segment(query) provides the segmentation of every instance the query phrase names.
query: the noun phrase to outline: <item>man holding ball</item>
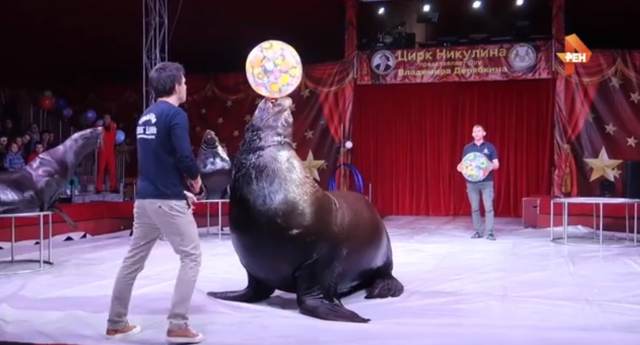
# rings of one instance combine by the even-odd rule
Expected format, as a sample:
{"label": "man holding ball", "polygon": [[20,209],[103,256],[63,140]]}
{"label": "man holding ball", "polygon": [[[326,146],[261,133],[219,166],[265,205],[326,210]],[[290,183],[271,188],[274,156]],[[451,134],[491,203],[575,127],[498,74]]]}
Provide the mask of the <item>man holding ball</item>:
{"label": "man holding ball", "polygon": [[[494,145],[484,140],[486,133],[484,129],[481,125],[475,124],[472,130],[473,141],[464,147],[462,156],[464,161],[464,157],[471,153],[477,152],[485,156],[489,163],[482,169],[482,178],[478,181],[470,181],[467,177],[467,192],[471,208],[471,212],[473,224],[475,231],[471,238],[482,238],[486,230],[488,240],[495,240],[494,229],[494,217],[493,200],[494,196],[493,171],[499,169],[498,155]],[[481,195],[485,211],[485,223],[483,229],[480,213],[480,197]],[[457,165],[457,170],[463,174],[464,169],[463,160]]]}

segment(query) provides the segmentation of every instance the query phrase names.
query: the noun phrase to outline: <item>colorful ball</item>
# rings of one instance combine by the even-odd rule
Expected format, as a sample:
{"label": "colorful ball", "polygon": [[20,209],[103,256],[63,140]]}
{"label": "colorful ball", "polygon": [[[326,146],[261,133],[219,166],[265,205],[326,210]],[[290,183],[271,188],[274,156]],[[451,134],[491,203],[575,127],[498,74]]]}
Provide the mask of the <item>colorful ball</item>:
{"label": "colorful ball", "polygon": [[489,165],[490,163],[486,156],[481,153],[477,152],[471,152],[463,157],[462,164],[462,174],[468,181],[473,182],[478,182],[484,179],[483,172]]}
{"label": "colorful ball", "polygon": [[281,41],[273,40],[269,40],[259,44],[250,53],[246,61],[246,72],[247,78],[252,88],[259,94],[265,97],[272,98],[284,97],[294,91],[298,86],[302,79],[302,65],[300,57],[293,47]]}

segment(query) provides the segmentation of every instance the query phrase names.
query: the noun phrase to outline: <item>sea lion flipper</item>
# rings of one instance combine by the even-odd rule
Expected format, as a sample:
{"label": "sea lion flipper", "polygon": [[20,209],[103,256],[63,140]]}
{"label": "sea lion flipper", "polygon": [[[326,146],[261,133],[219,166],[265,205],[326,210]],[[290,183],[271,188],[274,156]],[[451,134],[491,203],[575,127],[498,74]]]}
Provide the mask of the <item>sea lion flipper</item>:
{"label": "sea lion flipper", "polygon": [[251,303],[262,301],[270,297],[276,289],[269,286],[260,281],[249,273],[247,273],[248,277],[248,284],[246,288],[242,290],[219,292],[207,292],[207,295],[214,298],[231,301]]}
{"label": "sea lion flipper", "polygon": [[58,207],[54,206],[50,208],[50,210],[60,216],[72,229],[76,230],[78,229],[77,224],[73,221],[69,215],[68,215]]}
{"label": "sea lion flipper", "polygon": [[[297,302],[301,313],[310,316],[326,320],[365,323],[370,321],[370,319],[365,318],[343,306],[337,296],[336,277],[341,269],[340,265],[335,263],[341,261],[339,258],[329,265],[329,257],[342,254],[334,252],[326,252],[319,256],[315,257],[298,268],[295,273],[296,281]],[[318,281],[319,276],[318,272],[325,272],[323,281]]]}
{"label": "sea lion flipper", "polygon": [[390,274],[382,277],[377,278],[373,283],[373,284],[366,289],[367,293],[365,297],[367,299],[377,298],[398,297],[403,293],[404,289],[403,284]]}
{"label": "sea lion flipper", "polygon": [[300,311],[303,314],[321,319],[333,321],[339,321],[363,323],[369,322],[371,319],[364,318],[353,311],[348,309],[341,304],[338,300],[330,301],[320,297],[302,296],[298,295],[298,303]]}

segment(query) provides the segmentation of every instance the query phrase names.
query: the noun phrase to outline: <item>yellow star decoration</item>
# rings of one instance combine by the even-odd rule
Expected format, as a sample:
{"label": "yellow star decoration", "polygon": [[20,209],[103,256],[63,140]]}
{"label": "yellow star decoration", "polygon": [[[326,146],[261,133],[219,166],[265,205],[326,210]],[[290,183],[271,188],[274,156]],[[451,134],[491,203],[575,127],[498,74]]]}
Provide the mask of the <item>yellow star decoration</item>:
{"label": "yellow star decoration", "polygon": [[613,168],[612,171],[612,173],[615,178],[619,178],[621,173],[621,171],[616,168]]}
{"label": "yellow star decoration", "polygon": [[322,169],[326,168],[326,162],[323,160],[314,160],[314,158],[313,154],[310,149],[309,151],[306,160],[302,161],[303,165],[307,171],[315,180],[320,181],[320,178],[318,173],[318,169]]}
{"label": "yellow star decoration", "polygon": [[590,179],[590,182],[596,179],[601,176],[603,176],[610,181],[614,181],[615,177],[619,177],[619,171],[616,167],[623,161],[619,160],[609,159],[609,158],[604,147],[603,147],[597,159],[595,158],[585,158],[586,163],[593,169]]}

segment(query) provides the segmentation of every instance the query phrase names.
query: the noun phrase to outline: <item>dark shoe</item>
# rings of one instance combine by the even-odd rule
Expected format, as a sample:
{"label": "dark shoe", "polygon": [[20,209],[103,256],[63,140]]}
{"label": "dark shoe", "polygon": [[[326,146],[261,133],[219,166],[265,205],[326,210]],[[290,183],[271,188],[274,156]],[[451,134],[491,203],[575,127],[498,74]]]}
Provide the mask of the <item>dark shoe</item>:
{"label": "dark shoe", "polygon": [[482,238],[482,236],[479,232],[475,232],[471,237],[473,239]]}
{"label": "dark shoe", "polygon": [[491,234],[488,234],[486,238],[489,240],[495,241],[496,239],[495,235],[493,233],[489,233]]}

